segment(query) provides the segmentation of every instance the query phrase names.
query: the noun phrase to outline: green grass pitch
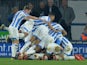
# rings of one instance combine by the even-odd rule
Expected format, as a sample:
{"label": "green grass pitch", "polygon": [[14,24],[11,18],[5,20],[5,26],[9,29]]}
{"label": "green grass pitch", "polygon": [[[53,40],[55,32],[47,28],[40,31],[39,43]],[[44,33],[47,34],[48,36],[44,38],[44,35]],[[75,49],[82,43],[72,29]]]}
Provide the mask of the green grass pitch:
{"label": "green grass pitch", "polygon": [[12,60],[9,58],[0,58],[0,65],[87,65],[87,60],[83,61],[72,60],[66,61],[61,61],[47,60]]}

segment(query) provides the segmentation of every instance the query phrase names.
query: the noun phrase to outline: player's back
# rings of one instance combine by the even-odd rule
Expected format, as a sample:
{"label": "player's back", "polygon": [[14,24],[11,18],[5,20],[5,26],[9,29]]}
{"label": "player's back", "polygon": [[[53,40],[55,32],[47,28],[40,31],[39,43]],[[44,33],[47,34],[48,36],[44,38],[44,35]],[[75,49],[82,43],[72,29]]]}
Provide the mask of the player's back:
{"label": "player's back", "polygon": [[52,25],[54,29],[61,31],[64,30],[62,26],[60,24],[52,22],[51,25]]}
{"label": "player's back", "polygon": [[[35,21],[35,26],[43,25],[47,25],[46,24],[44,21],[48,22],[50,21],[50,17],[48,16],[42,16],[38,18],[42,19],[40,20],[35,20],[34,23]],[[45,20],[43,21],[41,20]]]}
{"label": "player's back", "polygon": [[59,24],[55,23],[51,23],[51,25],[52,25],[54,29],[58,30],[58,32],[54,32],[53,30],[49,29],[49,33],[54,39],[56,42],[57,37],[60,33],[60,31],[61,33],[63,29],[64,30],[62,26]]}
{"label": "player's back", "polygon": [[[35,22],[33,30],[34,32],[38,26],[43,25],[47,26],[47,24],[45,23],[50,21],[50,17],[48,16],[42,16],[38,18],[42,19],[41,20],[37,20],[33,21]],[[46,22],[43,21],[44,19],[45,21]]]}
{"label": "player's back", "polygon": [[25,10],[21,10],[17,12],[14,16],[12,22],[9,27],[13,27],[18,29],[20,25],[21,24],[23,19],[24,19],[25,16],[30,16],[28,14],[23,11]]}

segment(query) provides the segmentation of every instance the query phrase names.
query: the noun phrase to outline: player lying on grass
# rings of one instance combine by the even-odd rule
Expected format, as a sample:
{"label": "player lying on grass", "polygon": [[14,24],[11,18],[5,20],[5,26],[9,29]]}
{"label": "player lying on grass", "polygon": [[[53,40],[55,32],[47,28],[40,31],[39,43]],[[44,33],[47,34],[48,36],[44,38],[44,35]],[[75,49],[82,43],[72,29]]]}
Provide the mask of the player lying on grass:
{"label": "player lying on grass", "polygon": [[[30,47],[30,49],[28,51],[24,53],[24,58],[23,58],[25,61],[26,59],[49,60],[50,59],[49,56],[46,55],[48,53],[46,53],[46,50],[48,46],[53,44],[55,45],[55,43],[51,42],[46,44],[46,43],[43,45],[44,42],[41,43],[36,46],[35,48],[34,46]],[[36,53],[29,53],[35,50],[37,50],[39,48],[40,50],[39,53],[36,52]],[[58,49],[61,49],[62,50],[62,48],[59,45],[56,44],[57,46],[56,46],[56,49],[58,48]],[[42,48],[43,46],[45,47],[43,52],[43,48]],[[54,45],[53,48],[55,48]],[[46,46],[44,46],[45,44]],[[46,42],[46,41],[45,41]],[[32,49],[31,49],[32,48]],[[51,53],[51,52],[50,53]]]}

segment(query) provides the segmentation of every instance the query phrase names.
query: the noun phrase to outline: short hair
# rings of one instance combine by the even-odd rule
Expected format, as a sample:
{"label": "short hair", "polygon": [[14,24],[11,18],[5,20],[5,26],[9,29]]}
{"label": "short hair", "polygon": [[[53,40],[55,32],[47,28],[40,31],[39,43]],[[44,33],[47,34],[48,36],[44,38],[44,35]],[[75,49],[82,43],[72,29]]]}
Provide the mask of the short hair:
{"label": "short hair", "polygon": [[24,11],[26,9],[31,10],[31,8],[27,5],[25,6],[24,7]]}

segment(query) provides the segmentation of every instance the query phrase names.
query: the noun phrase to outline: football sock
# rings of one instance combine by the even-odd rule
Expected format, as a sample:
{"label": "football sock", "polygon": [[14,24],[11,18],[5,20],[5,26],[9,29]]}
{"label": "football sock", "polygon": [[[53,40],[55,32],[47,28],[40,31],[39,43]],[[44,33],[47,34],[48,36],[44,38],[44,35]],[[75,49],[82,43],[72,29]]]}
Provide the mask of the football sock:
{"label": "football sock", "polygon": [[13,43],[11,47],[12,57],[15,57],[16,55],[16,53],[18,49],[18,44],[14,43]]}

